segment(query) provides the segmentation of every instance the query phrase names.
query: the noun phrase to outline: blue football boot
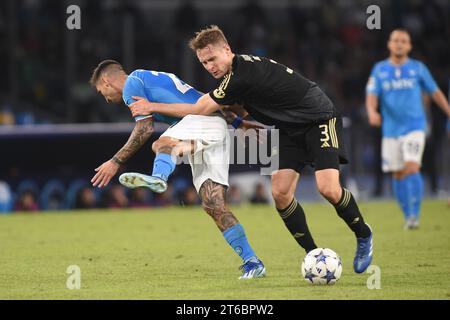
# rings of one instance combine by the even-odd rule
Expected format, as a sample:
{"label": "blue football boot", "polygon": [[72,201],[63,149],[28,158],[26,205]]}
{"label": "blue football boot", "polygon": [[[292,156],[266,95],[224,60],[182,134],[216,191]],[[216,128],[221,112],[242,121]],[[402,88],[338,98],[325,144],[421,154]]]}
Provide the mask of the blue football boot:
{"label": "blue football boot", "polygon": [[239,268],[243,270],[243,274],[238,278],[240,279],[245,279],[260,278],[265,276],[266,270],[261,260],[260,260],[256,257],[251,257],[251,258],[244,262],[244,264]]}
{"label": "blue football boot", "polygon": [[357,238],[357,247],[355,256],[353,264],[354,270],[357,273],[363,273],[368,267],[371,264],[373,255],[373,234],[371,229],[369,225],[366,225],[369,227],[371,234],[366,238]]}

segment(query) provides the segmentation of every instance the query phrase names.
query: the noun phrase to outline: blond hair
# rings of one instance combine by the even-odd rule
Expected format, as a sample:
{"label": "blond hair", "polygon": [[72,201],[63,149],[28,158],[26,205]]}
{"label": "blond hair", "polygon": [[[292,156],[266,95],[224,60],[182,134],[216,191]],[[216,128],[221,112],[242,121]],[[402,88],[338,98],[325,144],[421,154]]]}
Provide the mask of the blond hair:
{"label": "blond hair", "polygon": [[216,44],[222,42],[228,45],[228,41],[220,28],[216,25],[212,25],[207,28],[196,32],[195,36],[189,42],[190,48],[194,51],[202,49],[211,44]]}

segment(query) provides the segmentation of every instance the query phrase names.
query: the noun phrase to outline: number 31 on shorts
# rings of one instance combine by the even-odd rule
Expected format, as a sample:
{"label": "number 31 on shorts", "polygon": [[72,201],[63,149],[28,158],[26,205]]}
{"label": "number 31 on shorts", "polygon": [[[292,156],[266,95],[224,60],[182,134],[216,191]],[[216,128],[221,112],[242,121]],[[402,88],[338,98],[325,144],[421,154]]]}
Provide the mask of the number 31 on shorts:
{"label": "number 31 on shorts", "polygon": [[[322,132],[320,132],[322,136],[320,140],[322,142],[321,147],[321,148],[330,147],[338,148],[339,147],[338,140],[335,127],[336,125],[336,118],[333,118],[328,121],[328,124],[324,124],[318,125]],[[330,139],[331,141],[331,146],[330,143]]]}

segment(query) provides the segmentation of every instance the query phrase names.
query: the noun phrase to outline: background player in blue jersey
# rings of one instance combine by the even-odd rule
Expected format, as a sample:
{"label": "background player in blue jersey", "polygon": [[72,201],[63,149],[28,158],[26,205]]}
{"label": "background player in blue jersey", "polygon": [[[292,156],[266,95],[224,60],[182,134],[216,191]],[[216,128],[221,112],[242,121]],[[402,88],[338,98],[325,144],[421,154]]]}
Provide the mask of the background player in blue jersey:
{"label": "background player in blue jersey", "polygon": [[[228,175],[230,144],[226,122],[221,114],[206,116],[190,115],[181,119],[155,114],[135,117],[136,125],[128,141],[111,159],[94,170],[97,172],[91,181],[94,186],[106,186],[122,164],[126,162],[149,138],[153,131],[153,120],[172,124],[151,147],[156,154],[152,176],[135,173],[125,173],[120,176],[120,182],[130,188],[147,187],[156,192],[165,192],[168,178],[175,168],[176,164],[175,156],[187,154],[191,165],[194,186],[199,194],[205,211],[212,217],[226,240],[243,261],[241,279],[256,278],[265,276],[265,268],[250,246],[243,228],[226,203],[226,188],[228,184]],[[90,82],[105,98],[108,102],[119,103],[123,100],[127,106],[134,102],[131,96],[140,96],[155,101],[169,103],[195,103],[202,94],[181,80],[173,74],[146,70],[137,70],[127,75],[120,63],[113,60],[105,60],[99,64],[93,73]],[[252,127],[250,123],[246,122],[247,128]]]}
{"label": "background player in blue jersey", "polygon": [[423,194],[423,179],[420,171],[422,156],[425,144],[426,117],[423,104],[423,94],[428,94],[439,107],[450,117],[450,108],[444,95],[435,82],[428,69],[423,63],[408,56],[412,46],[409,33],[403,29],[396,29],[390,35],[388,46],[390,53],[389,59],[378,62],[373,68],[366,89],[366,106],[370,124],[382,127],[382,166],[383,172],[393,172],[393,190],[404,214],[407,229],[414,229],[418,227],[420,207]]}

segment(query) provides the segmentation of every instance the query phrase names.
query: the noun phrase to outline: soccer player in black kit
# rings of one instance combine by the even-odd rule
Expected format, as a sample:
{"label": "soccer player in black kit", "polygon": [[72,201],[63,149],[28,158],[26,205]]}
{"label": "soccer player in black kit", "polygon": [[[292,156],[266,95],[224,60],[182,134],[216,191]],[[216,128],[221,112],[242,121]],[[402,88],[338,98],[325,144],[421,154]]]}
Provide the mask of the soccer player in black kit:
{"label": "soccer player in black kit", "polygon": [[239,104],[256,120],[267,125],[274,125],[279,131],[279,170],[272,173],[272,193],[276,207],[286,226],[297,242],[308,252],[317,247],[308,228],[303,209],[294,196],[300,173],[307,164],[313,166],[319,192],[334,206],[338,214],[354,233],[357,239],[357,247],[353,265],[356,273],[363,273],[372,262],[372,230],[365,222],[351,192],[341,187],[339,179],[339,165],[346,163],[342,138],[342,119],[337,109],[323,91],[314,83],[293,70],[268,58],[233,53],[222,31],[215,25],[196,33],[189,44],[206,70],[215,78],[222,80],[217,88],[201,97],[196,104],[168,104],[152,103],[141,97],[134,97],[137,101],[130,106],[133,115],[147,115],[154,112],[171,116],[182,117],[188,114],[208,115],[228,105]]}

